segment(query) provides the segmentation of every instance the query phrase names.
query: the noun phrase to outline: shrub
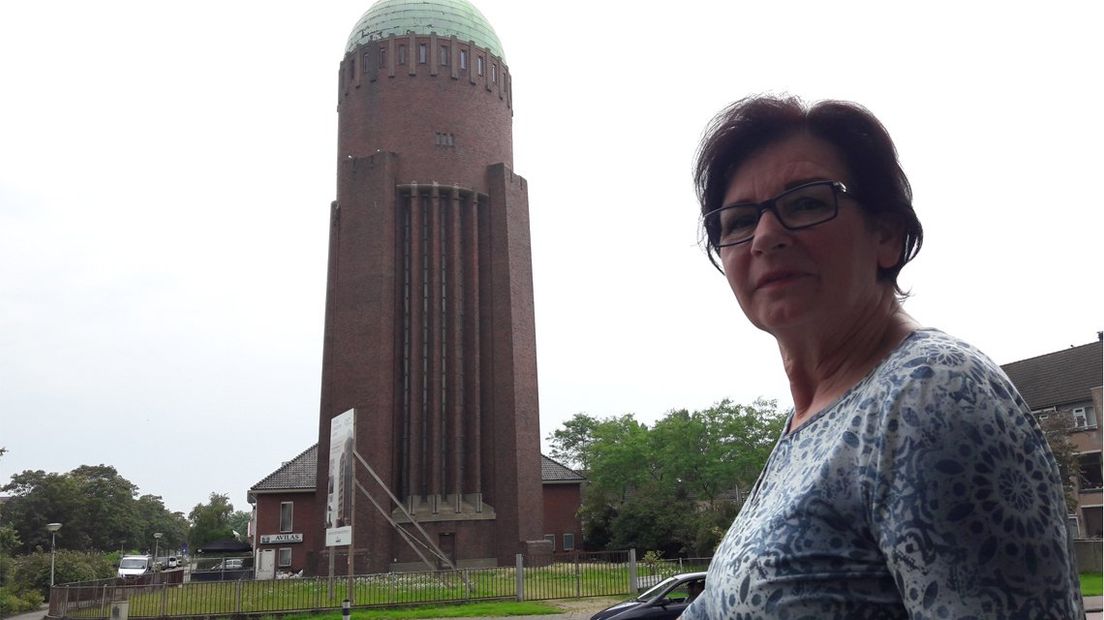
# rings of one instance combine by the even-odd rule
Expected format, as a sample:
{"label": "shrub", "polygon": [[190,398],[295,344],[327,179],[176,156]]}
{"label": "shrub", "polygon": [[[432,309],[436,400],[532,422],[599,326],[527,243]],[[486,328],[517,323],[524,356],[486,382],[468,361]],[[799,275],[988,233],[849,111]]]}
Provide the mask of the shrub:
{"label": "shrub", "polygon": [[0,617],[33,610],[38,608],[43,602],[42,596],[36,591],[27,591],[18,593],[4,587],[0,587]]}
{"label": "shrub", "polygon": [[[84,552],[65,550],[57,550],[55,562],[55,583],[60,584],[114,577],[115,568],[105,554],[97,552]],[[18,592],[34,591],[44,598],[48,597],[50,578],[50,552],[37,551],[33,554],[15,557],[8,581],[11,590]]]}

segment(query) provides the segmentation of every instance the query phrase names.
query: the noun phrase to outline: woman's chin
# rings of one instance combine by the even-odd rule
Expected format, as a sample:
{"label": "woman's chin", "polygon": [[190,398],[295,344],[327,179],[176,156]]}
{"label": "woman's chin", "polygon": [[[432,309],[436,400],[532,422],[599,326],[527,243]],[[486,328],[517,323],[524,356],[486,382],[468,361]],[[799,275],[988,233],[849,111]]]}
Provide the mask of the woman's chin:
{"label": "woman's chin", "polygon": [[809,308],[796,304],[780,304],[762,310],[753,317],[749,317],[758,328],[776,336],[781,332],[800,328],[804,325],[811,324],[811,313]]}

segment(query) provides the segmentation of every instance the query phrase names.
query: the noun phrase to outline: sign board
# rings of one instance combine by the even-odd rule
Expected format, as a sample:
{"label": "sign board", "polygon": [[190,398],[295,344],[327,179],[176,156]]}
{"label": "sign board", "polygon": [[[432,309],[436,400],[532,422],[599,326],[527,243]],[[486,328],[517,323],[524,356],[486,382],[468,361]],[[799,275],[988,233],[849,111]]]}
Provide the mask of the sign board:
{"label": "sign board", "polygon": [[350,409],[331,419],[329,460],[325,522],[327,546],[345,546],[351,544],[352,534],[351,528],[353,489],[355,425],[355,409]]}
{"label": "sign board", "polygon": [[303,533],[282,533],[284,534],[266,535],[260,535],[260,544],[300,543],[303,542]]}
{"label": "sign board", "polygon": [[345,527],[327,528],[326,533],[326,546],[330,547],[343,546],[347,546],[351,544],[351,537],[352,530],[351,526],[343,526]]}

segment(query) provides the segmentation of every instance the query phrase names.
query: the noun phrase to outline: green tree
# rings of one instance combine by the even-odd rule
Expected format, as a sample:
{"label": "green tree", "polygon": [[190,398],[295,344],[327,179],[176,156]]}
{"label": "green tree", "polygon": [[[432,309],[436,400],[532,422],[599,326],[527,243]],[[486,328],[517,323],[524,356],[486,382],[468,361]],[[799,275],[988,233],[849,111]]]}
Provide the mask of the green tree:
{"label": "green tree", "polygon": [[780,434],[786,416],[778,411],[776,401],[758,400],[751,405],[738,405],[726,399],[702,411],[673,411],[655,425],[653,432],[653,442],[665,467],[686,486],[697,501],[713,503],[722,497],[743,496],[756,479]]}
{"label": "green tree", "polygon": [[251,516],[250,512],[242,511],[233,511],[229,518],[229,523],[232,530],[240,540],[244,540],[248,533],[248,527]]}
{"label": "green tree", "polygon": [[162,537],[159,544],[161,551],[161,555],[170,555],[173,550],[180,549],[187,540],[189,527],[188,519],[180,512],[171,512],[165,507],[161,496],[147,494],[139,497],[136,501],[136,511],[138,515],[138,520],[141,525],[140,548],[156,548],[154,534],[161,533]]}
{"label": "green tree", "polygon": [[594,438],[588,449],[586,458],[590,465],[587,473],[591,495],[604,501],[611,501],[617,504],[623,503],[630,492],[639,487],[659,474],[656,456],[650,448],[647,426],[636,421],[631,413],[618,417],[601,420],[593,431]]}
{"label": "green tree", "polygon": [[138,518],[136,503],[137,486],[117,473],[114,467],[102,464],[94,466],[83,465],[71,471],[69,476],[80,491],[79,518],[66,522],[64,528],[69,530],[67,539],[81,540],[80,545],[70,545],[70,548],[106,550],[114,549],[120,542],[140,542],[141,524]]}
{"label": "green tree", "polygon": [[158,496],[146,495],[136,499],[137,487],[119,474],[114,467],[103,465],[83,465],[65,474],[29,470],[12,476],[10,482],[2,488],[12,496],[2,507],[3,521],[15,529],[21,542],[14,550],[18,553],[28,553],[37,548],[49,549],[50,537],[44,526],[50,522],[64,523],[57,535],[58,546],[66,549],[112,551],[153,548],[153,532],[160,531],[165,534],[165,542],[176,546],[185,540],[187,524],[182,514],[168,512]]}
{"label": "green tree", "polygon": [[1076,481],[1080,471],[1079,453],[1070,436],[1070,432],[1074,428],[1072,414],[1067,411],[1051,411],[1044,415],[1038,415],[1037,420],[1044,434],[1058,466],[1063,485],[1064,496],[1069,514],[1076,514],[1078,509],[1077,488]]}
{"label": "green tree", "polygon": [[[1,489],[11,495],[3,505],[2,511],[3,521],[15,529],[22,544],[15,548],[15,553],[28,553],[37,548],[48,549],[50,545],[50,535],[45,528],[46,523],[55,522],[72,525],[78,523],[76,518],[80,513],[80,490],[74,480],[67,475],[27,470],[11,476],[11,481]],[[64,541],[68,548],[86,549],[90,542],[78,526],[58,533],[59,541]]]}
{"label": "green tree", "polygon": [[589,449],[594,440],[594,432],[601,421],[584,413],[577,413],[570,419],[563,423],[563,428],[553,431],[548,437],[551,447],[552,458],[577,469],[587,472],[590,468],[589,457]]}
{"label": "green tree", "polygon": [[227,494],[212,493],[207,504],[197,504],[189,514],[188,519],[190,526],[188,538],[191,549],[197,549],[210,542],[233,537],[230,519],[233,509]]}
{"label": "green tree", "polygon": [[723,535],[740,502],[763,467],[781,431],[785,418],[774,401],[759,400],[748,406],[724,400],[702,411],[672,410],[650,428],[628,415],[600,419],[579,413],[549,436],[555,457],[574,463],[585,463],[588,480],[580,513],[584,526],[584,543],[591,548],[632,548],[657,550],[667,555],[708,555]]}

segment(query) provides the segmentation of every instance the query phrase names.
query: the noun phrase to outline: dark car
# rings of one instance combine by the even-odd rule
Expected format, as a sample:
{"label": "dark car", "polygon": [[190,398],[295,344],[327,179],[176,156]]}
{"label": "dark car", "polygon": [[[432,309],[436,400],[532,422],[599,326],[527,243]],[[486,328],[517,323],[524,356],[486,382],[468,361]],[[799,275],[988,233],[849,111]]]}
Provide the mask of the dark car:
{"label": "dark car", "polygon": [[696,595],[704,588],[706,573],[701,572],[679,574],[664,580],[634,599],[622,602],[605,609],[592,616],[590,620],[667,619],[678,618]]}

